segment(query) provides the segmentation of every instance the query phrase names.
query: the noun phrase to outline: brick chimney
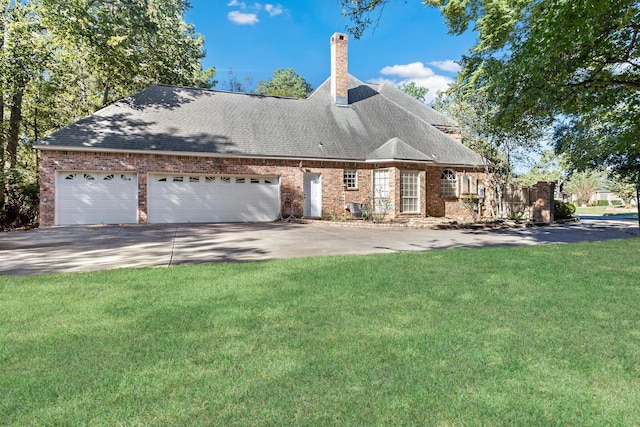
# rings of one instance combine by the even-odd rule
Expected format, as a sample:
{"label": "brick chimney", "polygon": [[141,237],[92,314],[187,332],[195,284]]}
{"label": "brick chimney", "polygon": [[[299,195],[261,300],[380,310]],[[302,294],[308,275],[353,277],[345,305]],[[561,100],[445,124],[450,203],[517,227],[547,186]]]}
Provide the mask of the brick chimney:
{"label": "brick chimney", "polygon": [[348,57],[347,59],[348,35],[341,33],[334,33],[331,39],[331,95],[333,100],[336,105],[348,105]]}

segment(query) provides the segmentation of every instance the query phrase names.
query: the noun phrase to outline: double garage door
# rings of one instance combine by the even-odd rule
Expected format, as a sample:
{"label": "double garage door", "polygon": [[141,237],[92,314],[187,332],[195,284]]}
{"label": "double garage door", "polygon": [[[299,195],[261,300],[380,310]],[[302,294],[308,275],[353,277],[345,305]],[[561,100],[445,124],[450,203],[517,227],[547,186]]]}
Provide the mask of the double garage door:
{"label": "double garage door", "polygon": [[279,177],[251,176],[196,175],[182,174],[150,174],[148,182],[148,219],[150,223],[216,222],[269,222],[278,219],[280,209]]}
{"label": "double garage door", "polygon": [[[276,220],[279,216],[280,206],[279,177],[172,174],[149,174],[148,179],[147,195],[148,223],[224,222],[267,222]],[[138,181],[136,173],[126,172],[75,172],[59,172],[56,179],[56,224],[121,224],[138,222]]]}

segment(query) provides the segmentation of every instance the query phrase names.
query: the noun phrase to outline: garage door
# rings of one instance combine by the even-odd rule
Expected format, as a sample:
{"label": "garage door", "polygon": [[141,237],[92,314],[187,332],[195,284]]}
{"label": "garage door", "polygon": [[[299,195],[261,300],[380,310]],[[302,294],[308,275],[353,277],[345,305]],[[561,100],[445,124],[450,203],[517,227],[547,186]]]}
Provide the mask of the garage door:
{"label": "garage door", "polygon": [[148,217],[150,223],[222,222],[268,222],[276,220],[279,216],[280,204],[279,177],[251,176],[194,175],[170,175],[158,174],[149,176],[149,196]]}
{"label": "garage door", "polygon": [[75,224],[111,224],[138,223],[138,189],[136,173],[126,172],[58,172],[56,187],[56,223],[60,225]]}

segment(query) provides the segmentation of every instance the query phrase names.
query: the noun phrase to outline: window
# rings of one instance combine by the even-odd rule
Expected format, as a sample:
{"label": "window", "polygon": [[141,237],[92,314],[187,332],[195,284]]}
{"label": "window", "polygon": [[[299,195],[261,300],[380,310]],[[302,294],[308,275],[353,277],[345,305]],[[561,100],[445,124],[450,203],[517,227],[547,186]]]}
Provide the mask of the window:
{"label": "window", "polygon": [[189,178],[189,182],[194,183],[196,183],[200,181],[200,178],[196,176],[190,176]]}
{"label": "window", "polygon": [[357,171],[353,170],[345,170],[343,174],[343,185],[344,185],[346,189],[356,189],[358,188],[357,177]]}
{"label": "window", "polygon": [[462,181],[462,193],[465,194],[469,194],[476,195],[478,192],[477,177],[473,176],[471,176],[464,174],[461,179]]}
{"label": "window", "polygon": [[404,213],[419,213],[419,173],[416,171],[402,171],[401,174],[400,185],[401,189],[401,202],[400,211]]}
{"label": "window", "polygon": [[180,176],[178,177],[173,177],[173,182],[182,182],[184,181],[184,177]]}
{"label": "window", "polygon": [[457,179],[455,173],[452,171],[447,169],[442,172],[441,179],[441,197],[457,197]]}

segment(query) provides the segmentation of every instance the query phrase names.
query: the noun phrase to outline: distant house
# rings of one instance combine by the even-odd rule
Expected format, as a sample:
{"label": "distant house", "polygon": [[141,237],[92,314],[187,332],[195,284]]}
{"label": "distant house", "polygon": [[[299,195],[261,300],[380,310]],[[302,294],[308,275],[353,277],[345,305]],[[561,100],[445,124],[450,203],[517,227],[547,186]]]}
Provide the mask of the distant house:
{"label": "distant house", "polygon": [[41,225],[115,223],[232,222],[267,222],[291,214],[314,218],[346,215],[351,202],[368,204],[388,211],[388,218],[433,216],[458,218],[469,215],[461,201],[464,193],[475,193],[484,180],[483,158],[462,144],[456,134],[456,123],[389,84],[365,84],[347,73],[347,36],[336,32],[331,39],[331,77],[304,100],[159,85],[152,86],[40,140],[35,145],[41,152]]}

